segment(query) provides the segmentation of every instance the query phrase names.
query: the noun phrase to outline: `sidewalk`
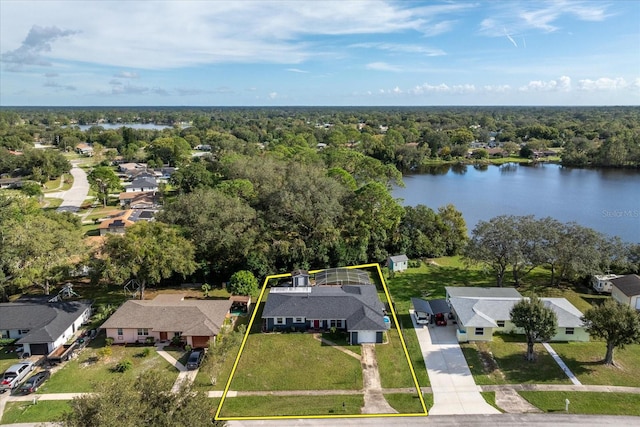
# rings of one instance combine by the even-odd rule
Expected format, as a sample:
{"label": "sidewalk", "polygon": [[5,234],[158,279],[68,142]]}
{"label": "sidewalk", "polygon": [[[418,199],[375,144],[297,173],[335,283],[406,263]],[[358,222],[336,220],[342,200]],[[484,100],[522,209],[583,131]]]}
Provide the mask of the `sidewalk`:
{"label": "sidewalk", "polygon": [[176,368],[179,372],[178,377],[175,382],[171,390],[172,393],[177,393],[180,389],[181,385],[185,382],[192,383],[195,379],[199,369],[193,370],[189,370],[172,356],[170,354],[163,350],[166,344],[158,344],[156,348],[157,353]]}

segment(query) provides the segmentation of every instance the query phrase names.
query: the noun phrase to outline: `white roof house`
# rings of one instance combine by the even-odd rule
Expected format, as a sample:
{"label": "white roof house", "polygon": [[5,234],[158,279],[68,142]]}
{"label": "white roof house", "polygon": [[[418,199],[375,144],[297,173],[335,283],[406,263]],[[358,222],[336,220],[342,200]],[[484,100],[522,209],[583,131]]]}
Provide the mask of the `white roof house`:
{"label": "white roof house", "polygon": [[[514,305],[524,298],[518,291],[512,288],[446,287],[448,301],[458,326],[457,335],[459,341],[491,341],[494,332],[515,333],[522,333],[510,322],[510,312]],[[585,329],[581,318],[583,314],[565,298],[541,298],[545,306],[554,311],[557,317],[557,333],[550,341],[588,341],[589,337]]]}

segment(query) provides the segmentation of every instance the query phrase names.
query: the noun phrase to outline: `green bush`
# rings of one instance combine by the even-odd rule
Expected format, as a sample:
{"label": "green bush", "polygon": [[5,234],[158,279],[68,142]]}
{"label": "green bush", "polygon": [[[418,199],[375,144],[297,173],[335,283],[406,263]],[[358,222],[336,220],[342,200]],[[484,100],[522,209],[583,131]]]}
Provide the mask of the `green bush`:
{"label": "green bush", "polygon": [[186,346],[184,348],[186,352],[190,352],[192,350],[192,346],[188,345],[184,345]]}
{"label": "green bush", "polygon": [[147,347],[146,347],[137,355],[140,357],[148,357],[150,354],[151,353],[151,349]]}
{"label": "green bush", "polygon": [[112,337],[107,337],[105,340],[105,345],[109,347],[110,346],[113,344],[114,340]]}
{"label": "green bush", "polygon": [[99,359],[102,359],[111,356],[112,352],[112,348],[110,346],[106,346],[97,351],[97,354]]}
{"label": "green bush", "polygon": [[131,360],[127,359],[124,359],[118,363],[114,368],[113,370],[114,372],[123,373],[129,370],[133,367],[133,364]]}

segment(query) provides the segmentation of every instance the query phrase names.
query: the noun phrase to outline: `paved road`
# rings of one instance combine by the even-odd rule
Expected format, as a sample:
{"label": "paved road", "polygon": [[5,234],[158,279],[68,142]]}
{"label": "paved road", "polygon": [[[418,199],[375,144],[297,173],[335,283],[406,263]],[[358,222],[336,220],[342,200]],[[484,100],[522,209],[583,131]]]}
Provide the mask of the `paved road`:
{"label": "paved road", "polygon": [[90,186],[85,171],[76,164],[73,164],[70,172],[74,179],[72,187],[68,190],[57,193],[47,193],[46,196],[51,197],[62,198],[63,200],[57,211],[62,212],[64,211],[75,212],[79,211],[88,194]]}

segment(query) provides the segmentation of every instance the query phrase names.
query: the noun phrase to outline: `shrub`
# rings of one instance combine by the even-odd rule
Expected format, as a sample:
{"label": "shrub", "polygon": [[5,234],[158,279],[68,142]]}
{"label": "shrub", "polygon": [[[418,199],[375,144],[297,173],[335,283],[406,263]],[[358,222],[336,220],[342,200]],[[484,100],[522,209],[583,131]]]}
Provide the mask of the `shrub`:
{"label": "shrub", "polygon": [[110,346],[106,346],[98,350],[98,358],[103,359],[101,358],[105,358],[111,356],[112,352],[112,348]]}
{"label": "shrub", "polygon": [[108,348],[109,347],[113,344],[114,340],[112,337],[107,337],[105,340],[105,344]]}
{"label": "shrub", "polygon": [[121,373],[125,372],[129,370],[133,367],[133,364],[131,360],[127,359],[124,359],[118,363],[114,368],[113,371],[116,372]]}
{"label": "shrub", "polygon": [[147,347],[143,349],[139,354],[140,357],[148,357],[150,355],[151,349]]}
{"label": "shrub", "polygon": [[192,346],[188,345],[184,345],[186,346],[184,348],[186,352],[190,352],[192,350]]}

